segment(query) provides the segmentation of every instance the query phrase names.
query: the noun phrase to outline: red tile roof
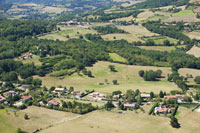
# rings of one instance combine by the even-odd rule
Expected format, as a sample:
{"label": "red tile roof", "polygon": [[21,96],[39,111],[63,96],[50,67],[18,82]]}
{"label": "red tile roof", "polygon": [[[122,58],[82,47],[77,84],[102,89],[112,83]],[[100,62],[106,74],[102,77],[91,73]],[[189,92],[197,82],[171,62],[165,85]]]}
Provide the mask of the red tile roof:
{"label": "red tile roof", "polygon": [[49,101],[48,104],[52,104],[53,105],[58,106],[60,103],[53,99],[54,100]]}
{"label": "red tile roof", "polygon": [[32,96],[22,96],[22,99],[26,101],[27,100],[33,99],[32,98]]}

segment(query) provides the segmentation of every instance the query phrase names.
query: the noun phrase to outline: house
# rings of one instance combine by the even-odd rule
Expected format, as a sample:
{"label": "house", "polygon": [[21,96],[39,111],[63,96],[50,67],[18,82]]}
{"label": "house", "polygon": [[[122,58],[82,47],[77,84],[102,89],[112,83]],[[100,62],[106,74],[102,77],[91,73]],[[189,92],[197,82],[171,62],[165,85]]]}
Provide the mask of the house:
{"label": "house", "polygon": [[133,109],[135,108],[135,104],[124,104],[125,109],[126,108]]}
{"label": "house", "polygon": [[157,112],[160,113],[164,114],[169,113],[171,113],[171,110],[173,109],[167,108],[156,107],[154,112],[157,113]]}
{"label": "house", "polygon": [[26,53],[19,57],[22,59],[32,58],[33,54],[28,52],[29,53]]}
{"label": "house", "polygon": [[182,99],[184,97],[182,95],[178,94],[174,95],[164,96],[165,99]]}
{"label": "house", "polygon": [[11,96],[19,95],[19,92],[11,91],[7,92],[6,94],[8,97]]}
{"label": "house", "polygon": [[98,100],[98,101],[103,99],[104,98],[105,98],[104,94],[98,92],[95,92],[91,93],[87,96],[94,98],[94,100]]}
{"label": "house", "polygon": [[32,96],[22,96],[22,98],[24,102],[25,103],[31,100],[32,100]]}
{"label": "house", "polygon": [[59,106],[61,104],[54,99],[52,101],[51,99],[48,103],[48,105],[50,105],[51,107],[51,105],[55,106]]}
{"label": "house", "polygon": [[62,93],[66,93],[66,89],[64,88],[56,88],[54,91],[54,92],[59,93],[59,92]]}
{"label": "house", "polygon": [[2,102],[6,101],[6,97],[5,99],[4,97],[0,95],[0,103],[4,103]]}

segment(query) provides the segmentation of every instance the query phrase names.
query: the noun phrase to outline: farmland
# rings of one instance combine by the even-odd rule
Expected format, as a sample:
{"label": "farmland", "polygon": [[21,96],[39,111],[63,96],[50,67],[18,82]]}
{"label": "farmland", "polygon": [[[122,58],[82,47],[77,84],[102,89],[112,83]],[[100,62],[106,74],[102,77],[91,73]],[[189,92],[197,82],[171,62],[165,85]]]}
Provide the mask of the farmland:
{"label": "farmland", "polygon": [[[23,131],[27,131],[32,132],[36,130],[36,129],[45,128],[55,124],[69,120],[75,117],[80,116],[75,114],[57,111],[37,107],[33,106],[31,107],[29,107],[29,108],[22,111],[16,111],[16,115],[15,116],[14,112],[8,110],[7,112],[4,110],[0,110],[0,123],[4,126],[0,126],[1,131],[3,131],[5,133],[16,132],[18,127],[19,128],[23,129]],[[24,120],[24,114],[26,114],[28,115],[30,119],[28,120]],[[55,115],[52,115],[53,114]]]}
{"label": "farmland", "polygon": [[[197,133],[199,129],[198,123],[200,122],[197,116],[199,116],[200,118],[200,114],[196,112],[191,112],[191,110],[186,108],[181,107],[179,115],[180,123],[182,127],[181,129],[175,129],[171,127],[169,123],[170,119],[165,117],[151,116],[145,113],[143,113],[139,111],[135,112],[136,111],[127,111],[121,114],[117,113],[117,111],[105,112],[107,111],[95,111],[80,118],[72,120],[73,121],[63,123],[59,125],[53,127],[46,130],[43,130],[42,133],[52,133],[56,131],[57,132],[63,132],[67,129],[69,133],[75,133],[73,132],[80,133],[94,132],[98,133],[107,132],[111,133],[120,132],[127,132],[125,133],[138,132],[145,133],[149,131],[156,133],[166,133],[170,132],[175,133],[179,131],[182,133],[187,133],[192,131],[193,133]],[[149,111],[150,107],[149,105],[145,105],[143,109],[147,112]],[[194,124],[193,121],[197,121]]]}
{"label": "farmland", "polygon": [[175,16],[195,16],[195,15],[192,10],[183,10],[173,15],[173,16],[177,17]]}
{"label": "farmland", "polygon": [[150,40],[154,41],[155,44],[159,45],[160,44],[164,44],[162,43],[166,40],[169,40],[171,44],[172,43],[176,44],[178,41],[175,39],[163,36],[154,36],[152,37],[143,37],[142,39],[146,40],[144,41]]}
{"label": "farmland", "polygon": [[[168,51],[169,52],[173,50],[176,50],[176,47],[174,46],[139,46],[140,48],[148,50],[152,50],[163,51]],[[182,45],[178,45],[180,46],[177,46],[177,48],[183,48],[186,46]]]}
{"label": "farmland", "polygon": [[[153,91],[157,93],[161,90],[168,92],[172,90],[176,90],[179,88],[175,85],[167,81],[166,78],[169,73],[171,73],[171,69],[167,67],[161,67],[141,66],[137,66],[125,65],[116,63],[102,62],[102,61],[97,63],[92,67],[88,67],[87,69],[92,71],[94,78],[89,78],[85,76],[80,76],[76,74],[76,73],[71,76],[68,76],[63,79],[60,79],[53,77],[47,75],[46,77],[38,77],[43,80],[43,85],[47,86],[48,87],[62,85],[67,85],[67,87],[71,86],[82,91],[89,89],[93,89],[99,92],[106,93],[104,94],[110,93],[115,90],[120,90],[124,92],[129,89],[133,89],[134,90],[138,89],[143,92],[148,92]],[[139,70],[157,70],[159,69],[163,71],[163,76],[165,76],[165,78],[161,79],[161,81],[152,82],[144,81],[138,74]],[[113,73],[109,71],[108,66],[112,64],[116,66],[115,67],[118,72]],[[109,83],[102,86],[103,85],[97,85],[100,83],[105,81],[105,79],[107,79]],[[119,85],[114,85],[112,84],[112,80],[114,80],[117,79],[119,83]]]}
{"label": "farmland", "polygon": [[193,46],[188,52],[187,50],[187,54],[194,55],[196,57],[200,57],[200,51],[199,53],[200,49],[200,48],[196,46]]}

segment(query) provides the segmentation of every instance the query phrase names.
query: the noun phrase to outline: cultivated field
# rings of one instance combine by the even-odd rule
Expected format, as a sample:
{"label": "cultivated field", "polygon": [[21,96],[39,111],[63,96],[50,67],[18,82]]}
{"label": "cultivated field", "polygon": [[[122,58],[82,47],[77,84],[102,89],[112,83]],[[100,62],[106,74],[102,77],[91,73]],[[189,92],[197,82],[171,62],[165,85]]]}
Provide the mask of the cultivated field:
{"label": "cultivated field", "polygon": [[141,37],[146,36],[154,36],[159,34],[153,33],[149,31],[144,27],[142,26],[131,25],[129,26],[119,26],[117,27],[123,30],[124,30],[130,34],[110,34],[102,35],[102,38],[106,40],[115,40],[115,39],[117,40],[124,39],[128,41],[129,42],[140,41],[144,42],[143,41],[141,38]]}
{"label": "cultivated field", "polygon": [[168,132],[175,133],[179,132],[182,133],[198,133],[200,129],[199,125],[200,121],[199,116],[200,118],[200,113],[195,112],[191,112],[191,109],[184,108],[180,107],[180,112],[178,118],[180,119],[179,122],[181,124],[181,128],[179,129],[172,128],[170,124],[170,119],[165,117],[157,116],[149,116],[147,113],[149,110],[151,106],[149,105],[145,105],[143,109],[147,112],[145,113],[144,113],[138,110],[137,113],[134,111],[127,111],[121,114],[117,113],[117,111],[95,111],[91,113],[87,114],[82,117],[66,122],[42,131],[41,133],[45,133],[64,132],[67,130],[68,133],[93,133],[91,132],[100,133],[114,133],[118,132],[131,133],[138,133],[136,132],[145,133],[149,132],[156,133],[170,133]]}
{"label": "cultivated field", "polygon": [[[153,91],[158,94],[160,90],[162,90],[168,92],[175,89],[180,89],[173,83],[171,83],[166,80],[166,78],[161,79],[161,81],[157,81],[153,82],[145,81],[138,75],[139,70],[157,70],[159,69],[163,71],[163,76],[167,77],[168,74],[171,73],[171,68],[167,67],[163,67],[141,66],[137,66],[120,64],[100,61],[101,62],[95,63],[93,67],[88,67],[87,69],[92,71],[94,78],[90,78],[85,76],[80,76],[76,73],[71,76],[68,76],[63,79],[59,79],[54,77],[49,76],[43,77],[36,77],[42,79],[44,85],[48,87],[62,85],[68,87],[72,86],[76,89],[83,91],[90,89],[91,90],[93,89],[100,92],[105,93],[103,94],[111,93],[116,90],[120,90],[124,92],[129,89],[134,89],[132,90],[140,89],[140,91],[144,92],[148,92]],[[107,67],[112,64],[116,66],[115,67],[118,72],[110,72],[109,68]],[[112,81],[114,80],[118,80],[119,85],[113,85]],[[98,84],[100,83],[104,83],[106,78],[107,79],[109,84],[101,85]]]}
{"label": "cultivated field", "polygon": [[194,55],[196,57],[200,57],[200,48],[196,46],[193,46],[188,52],[187,50],[187,54]]}
{"label": "cultivated field", "polygon": [[[44,128],[64,122],[72,119],[79,116],[79,115],[71,113],[59,111],[52,110],[38,107],[32,106],[24,110],[16,112],[16,116],[15,117],[14,112],[8,110],[8,112],[7,114],[4,108],[4,110],[0,110],[0,124],[1,122],[0,130],[1,128],[0,132],[5,133],[12,133],[16,132],[17,128],[20,128],[25,131],[32,132],[36,130],[37,129]],[[24,120],[24,114],[26,114],[28,115],[30,119],[28,120]]]}
{"label": "cultivated field", "polygon": [[196,69],[186,68],[183,68],[179,69],[180,76],[181,75],[186,77],[188,74],[193,76],[193,78],[189,78],[188,80],[193,83],[193,81],[196,76],[200,76],[200,70]]}

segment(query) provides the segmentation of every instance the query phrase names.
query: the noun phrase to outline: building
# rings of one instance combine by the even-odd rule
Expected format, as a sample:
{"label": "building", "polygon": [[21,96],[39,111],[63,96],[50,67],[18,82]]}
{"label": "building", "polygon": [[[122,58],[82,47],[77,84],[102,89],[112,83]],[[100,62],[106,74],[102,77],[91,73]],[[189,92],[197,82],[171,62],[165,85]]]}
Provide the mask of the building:
{"label": "building", "polygon": [[52,101],[51,99],[48,103],[49,106],[53,105],[54,106],[59,106],[61,104],[54,99]]}
{"label": "building", "polygon": [[105,98],[104,94],[98,92],[94,92],[92,93],[91,93],[87,96],[94,98],[94,100],[101,100]]}
{"label": "building", "polygon": [[178,94],[174,95],[164,96],[165,99],[182,99],[184,97],[182,95]]}
{"label": "building", "polygon": [[5,99],[4,97],[0,95],[0,103],[4,103],[2,102],[6,101],[6,97]]}
{"label": "building", "polygon": [[76,21],[67,21],[65,22],[67,26],[78,25],[82,24],[81,23]]}
{"label": "building", "polygon": [[135,104],[124,104],[124,107],[128,109],[128,108],[131,109],[135,109]]}
{"label": "building", "polygon": [[156,107],[154,112],[157,113],[165,114],[170,113],[171,113],[171,110],[173,109],[168,108],[164,108]]}
{"label": "building", "polygon": [[19,57],[22,59],[32,58],[33,54],[28,52],[29,53],[26,53]]}
{"label": "building", "polygon": [[56,88],[54,91],[54,92],[59,93],[59,92],[62,93],[66,93],[66,89],[64,88]]}
{"label": "building", "polygon": [[32,100],[32,96],[22,96],[22,99],[24,102],[25,103],[31,100]]}
{"label": "building", "polygon": [[11,91],[7,92],[6,94],[8,97],[11,96],[19,95],[19,92]]}

